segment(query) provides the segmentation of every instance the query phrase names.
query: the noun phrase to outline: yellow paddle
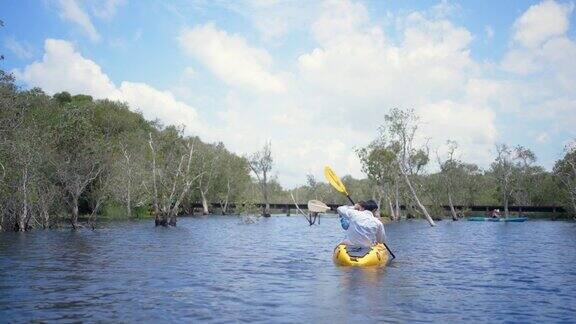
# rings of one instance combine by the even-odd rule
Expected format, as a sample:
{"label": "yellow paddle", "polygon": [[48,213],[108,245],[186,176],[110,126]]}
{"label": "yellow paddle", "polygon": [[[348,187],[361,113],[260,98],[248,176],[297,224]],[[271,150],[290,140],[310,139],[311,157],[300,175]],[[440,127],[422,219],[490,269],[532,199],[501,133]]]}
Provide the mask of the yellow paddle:
{"label": "yellow paddle", "polygon": [[340,179],[336,174],[329,166],[325,166],[324,170],[324,174],[329,183],[338,191],[346,196],[352,204],[353,205],[355,204],[353,200],[350,197],[344,185]]}
{"label": "yellow paddle", "polygon": [[[329,183],[339,192],[345,195],[354,206],[355,204],[353,200],[352,200],[347,191],[345,186],[340,179],[336,174],[329,166],[325,166],[324,170],[324,174]],[[383,241],[383,244],[386,248],[394,260],[395,256],[388,246]]]}

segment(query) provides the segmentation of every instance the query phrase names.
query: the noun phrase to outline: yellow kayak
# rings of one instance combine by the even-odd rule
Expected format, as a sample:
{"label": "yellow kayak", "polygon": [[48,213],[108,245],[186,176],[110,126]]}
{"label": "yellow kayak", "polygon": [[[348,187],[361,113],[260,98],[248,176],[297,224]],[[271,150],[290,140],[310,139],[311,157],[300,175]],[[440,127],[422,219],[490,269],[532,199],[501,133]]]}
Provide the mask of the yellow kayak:
{"label": "yellow kayak", "polygon": [[349,246],[341,244],[334,249],[333,260],[335,264],[343,266],[380,266],[384,265],[388,262],[389,256],[386,249],[383,244],[378,244],[370,248],[364,247]]}

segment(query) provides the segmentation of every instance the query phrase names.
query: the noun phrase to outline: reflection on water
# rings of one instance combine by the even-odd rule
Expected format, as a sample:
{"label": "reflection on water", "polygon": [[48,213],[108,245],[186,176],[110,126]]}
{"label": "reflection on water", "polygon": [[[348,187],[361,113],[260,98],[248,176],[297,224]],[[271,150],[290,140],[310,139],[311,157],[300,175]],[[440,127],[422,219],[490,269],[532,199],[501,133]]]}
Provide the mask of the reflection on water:
{"label": "reflection on water", "polygon": [[386,268],[356,268],[336,267],[331,260],[332,250],[342,236],[337,218],[324,218],[321,225],[309,227],[303,218],[279,216],[260,220],[254,224],[244,224],[238,217],[202,217],[181,219],[176,229],[155,228],[150,221],[111,223],[96,231],[44,231],[0,234],[0,322],[61,321],[181,322],[206,321],[316,322],[393,321],[546,322],[575,321],[576,315],[576,224],[567,222],[531,221],[524,223],[440,222],[436,228],[429,228],[425,222],[401,222],[387,225],[389,244],[398,257]]}

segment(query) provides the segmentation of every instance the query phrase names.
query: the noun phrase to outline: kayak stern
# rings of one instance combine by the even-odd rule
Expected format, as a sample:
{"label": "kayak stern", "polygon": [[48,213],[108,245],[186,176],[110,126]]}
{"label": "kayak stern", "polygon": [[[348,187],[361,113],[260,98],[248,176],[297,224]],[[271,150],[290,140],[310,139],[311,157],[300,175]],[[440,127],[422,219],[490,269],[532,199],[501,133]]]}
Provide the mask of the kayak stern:
{"label": "kayak stern", "polygon": [[344,244],[340,244],[334,249],[333,258],[334,263],[341,266],[354,266],[358,267],[371,266],[380,266],[384,265],[388,262],[389,256],[383,244],[378,244],[370,248],[365,248],[369,251],[362,256],[355,254],[354,247],[348,246]]}

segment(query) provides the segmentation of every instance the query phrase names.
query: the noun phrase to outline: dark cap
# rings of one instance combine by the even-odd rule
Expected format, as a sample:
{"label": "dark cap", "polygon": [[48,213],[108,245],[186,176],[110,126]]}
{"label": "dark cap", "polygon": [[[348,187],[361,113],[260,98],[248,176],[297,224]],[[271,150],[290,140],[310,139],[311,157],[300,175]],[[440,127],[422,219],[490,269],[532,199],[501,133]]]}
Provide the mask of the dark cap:
{"label": "dark cap", "polygon": [[378,209],[378,207],[377,203],[373,200],[369,200],[365,202],[362,202],[360,205],[365,209],[370,211],[374,211]]}

